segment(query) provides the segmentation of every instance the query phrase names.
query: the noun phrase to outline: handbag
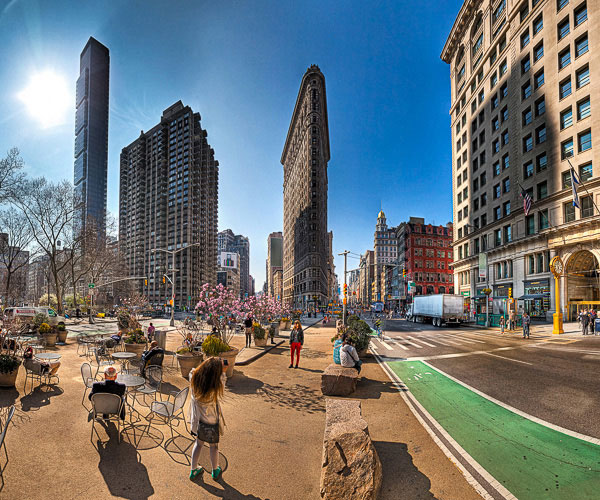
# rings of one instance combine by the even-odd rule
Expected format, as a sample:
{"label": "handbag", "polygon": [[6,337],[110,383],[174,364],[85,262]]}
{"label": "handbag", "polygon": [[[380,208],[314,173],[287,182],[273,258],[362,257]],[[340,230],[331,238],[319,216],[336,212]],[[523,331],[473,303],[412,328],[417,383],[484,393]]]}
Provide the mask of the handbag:
{"label": "handbag", "polygon": [[216,409],[217,417],[217,421],[215,424],[211,424],[205,423],[200,420],[198,420],[197,432],[196,433],[199,440],[209,443],[219,443],[220,427],[220,410],[217,402]]}

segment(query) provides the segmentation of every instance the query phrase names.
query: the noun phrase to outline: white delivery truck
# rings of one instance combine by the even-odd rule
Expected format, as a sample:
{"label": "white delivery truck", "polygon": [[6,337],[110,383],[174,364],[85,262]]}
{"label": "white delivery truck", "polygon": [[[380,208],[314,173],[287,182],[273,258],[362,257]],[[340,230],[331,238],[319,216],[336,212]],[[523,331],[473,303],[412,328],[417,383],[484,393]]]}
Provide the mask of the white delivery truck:
{"label": "white delivery truck", "polygon": [[427,322],[431,321],[433,325],[439,327],[443,324],[460,324],[464,317],[464,299],[462,295],[440,294],[433,295],[415,296],[409,312],[408,319],[413,322]]}

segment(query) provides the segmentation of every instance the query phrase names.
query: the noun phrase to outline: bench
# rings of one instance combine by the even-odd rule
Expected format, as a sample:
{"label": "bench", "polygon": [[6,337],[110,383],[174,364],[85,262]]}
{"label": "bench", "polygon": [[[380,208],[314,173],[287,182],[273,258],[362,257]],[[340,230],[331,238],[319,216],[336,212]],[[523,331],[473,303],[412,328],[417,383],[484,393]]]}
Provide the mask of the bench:
{"label": "bench", "polygon": [[322,394],[330,396],[347,396],[353,393],[356,389],[358,378],[358,373],[356,369],[344,367],[336,364],[330,364],[321,375],[321,388]]}

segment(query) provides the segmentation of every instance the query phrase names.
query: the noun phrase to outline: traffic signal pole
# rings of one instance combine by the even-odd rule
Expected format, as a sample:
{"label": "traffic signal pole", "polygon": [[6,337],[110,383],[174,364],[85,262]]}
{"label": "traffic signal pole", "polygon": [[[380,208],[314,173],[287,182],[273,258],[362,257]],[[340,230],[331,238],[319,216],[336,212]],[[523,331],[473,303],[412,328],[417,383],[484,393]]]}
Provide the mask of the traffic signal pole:
{"label": "traffic signal pole", "polygon": [[343,318],[343,325],[346,326],[347,298],[347,256],[349,252],[346,250],[342,253],[337,255],[344,255],[344,288],[343,293],[344,291],[343,302],[343,312],[342,310]]}

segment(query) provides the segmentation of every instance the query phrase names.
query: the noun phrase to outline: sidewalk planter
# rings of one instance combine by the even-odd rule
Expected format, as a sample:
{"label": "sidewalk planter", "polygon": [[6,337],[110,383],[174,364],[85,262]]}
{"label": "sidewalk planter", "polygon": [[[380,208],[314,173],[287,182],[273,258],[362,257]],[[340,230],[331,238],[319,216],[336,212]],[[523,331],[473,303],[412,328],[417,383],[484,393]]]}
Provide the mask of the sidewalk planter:
{"label": "sidewalk planter", "polygon": [[146,343],[142,344],[126,343],[124,343],[125,349],[126,352],[130,352],[135,353],[138,358],[142,356],[141,355],[146,349]]}
{"label": "sidewalk planter", "polygon": [[258,347],[262,347],[266,346],[267,340],[267,334],[265,329],[262,325],[258,325],[254,324],[252,328],[252,333],[253,331],[255,345]]}
{"label": "sidewalk planter", "polygon": [[292,322],[288,320],[286,321],[281,321],[280,324],[280,329],[283,330],[290,330],[291,323]]}
{"label": "sidewalk planter", "polygon": [[13,356],[1,355],[0,358],[0,366],[5,368],[12,365],[14,367],[9,371],[0,371],[0,387],[6,388],[15,387],[21,361]]}
{"label": "sidewalk planter", "polygon": [[51,347],[55,346],[56,342],[57,342],[58,334],[56,333],[45,333],[47,334],[42,334],[42,337],[46,346]]}
{"label": "sidewalk planter", "polygon": [[197,367],[202,362],[204,358],[202,353],[194,354],[188,353],[183,354],[176,354],[182,376],[187,379],[191,370]]}
{"label": "sidewalk planter", "polygon": [[227,351],[220,353],[218,357],[222,359],[226,359],[228,361],[228,365],[226,370],[226,374],[227,378],[231,378],[233,375],[233,371],[235,363],[235,360],[239,352],[239,349],[233,348]]}
{"label": "sidewalk planter", "polygon": [[66,341],[68,333],[66,329],[64,330],[58,330],[57,334],[58,338],[58,342],[62,343],[66,343]]}
{"label": "sidewalk planter", "polygon": [[261,339],[255,337],[254,340],[255,346],[259,347],[263,347],[266,346],[267,342],[267,341],[266,337],[265,337]]}

